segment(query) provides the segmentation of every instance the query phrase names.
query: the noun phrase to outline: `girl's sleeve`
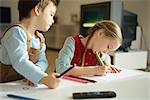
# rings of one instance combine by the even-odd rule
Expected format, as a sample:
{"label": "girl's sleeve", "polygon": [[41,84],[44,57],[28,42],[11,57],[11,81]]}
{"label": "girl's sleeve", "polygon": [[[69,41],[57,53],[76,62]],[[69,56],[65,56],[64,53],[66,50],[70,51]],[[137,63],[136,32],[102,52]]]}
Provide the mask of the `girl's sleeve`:
{"label": "girl's sleeve", "polygon": [[61,73],[65,71],[67,69],[72,66],[71,63],[72,59],[74,55],[75,47],[75,43],[73,37],[68,37],[65,42],[63,47],[59,53],[58,57],[55,62],[56,70],[57,73]]}
{"label": "girl's sleeve", "polygon": [[12,29],[8,32],[6,37],[4,41],[3,40],[4,45],[7,50],[11,63],[14,69],[20,74],[29,80],[36,84],[47,74],[43,71],[29,60],[28,51],[27,53],[26,38],[26,34],[22,29],[18,28],[14,28]]}
{"label": "girl's sleeve", "polygon": [[46,71],[47,67],[48,67],[48,63],[45,52],[46,52],[46,45],[44,43],[43,47],[40,52],[38,62],[37,61],[36,65],[41,68],[42,71]]}

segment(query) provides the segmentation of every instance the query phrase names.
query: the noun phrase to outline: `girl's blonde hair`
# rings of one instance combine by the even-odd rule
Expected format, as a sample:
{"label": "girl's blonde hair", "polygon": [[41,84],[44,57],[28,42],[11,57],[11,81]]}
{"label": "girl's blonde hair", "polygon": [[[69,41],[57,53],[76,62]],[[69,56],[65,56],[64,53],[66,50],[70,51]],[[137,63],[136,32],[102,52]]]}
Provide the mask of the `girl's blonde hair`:
{"label": "girl's blonde hair", "polygon": [[118,40],[121,45],[122,39],[122,35],[120,27],[113,21],[109,20],[103,20],[98,22],[89,30],[88,35],[89,33],[88,38],[88,40],[86,46],[87,46],[90,40],[95,32],[96,31],[100,29],[103,29],[104,31],[104,35],[111,38],[116,39]]}

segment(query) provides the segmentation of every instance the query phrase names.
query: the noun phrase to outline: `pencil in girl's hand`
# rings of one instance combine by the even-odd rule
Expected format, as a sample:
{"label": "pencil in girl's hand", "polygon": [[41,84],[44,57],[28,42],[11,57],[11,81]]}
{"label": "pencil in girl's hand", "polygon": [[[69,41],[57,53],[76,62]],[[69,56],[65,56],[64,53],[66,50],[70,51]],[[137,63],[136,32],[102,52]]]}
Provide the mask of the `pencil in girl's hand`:
{"label": "pencil in girl's hand", "polygon": [[104,64],[99,55],[97,51],[95,51],[96,56],[101,66],[102,65],[103,67]]}

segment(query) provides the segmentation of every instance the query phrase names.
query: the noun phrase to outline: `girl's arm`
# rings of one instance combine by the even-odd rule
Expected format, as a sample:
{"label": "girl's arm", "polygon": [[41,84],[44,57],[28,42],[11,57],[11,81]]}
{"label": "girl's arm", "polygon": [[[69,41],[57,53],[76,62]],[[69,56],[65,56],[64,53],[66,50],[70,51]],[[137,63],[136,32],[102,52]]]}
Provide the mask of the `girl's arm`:
{"label": "girl's arm", "polygon": [[111,65],[111,60],[109,55],[105,54],[104,54],[102,58],[102,60],[103,60],[105,65],[103,66],[95,65],[97,66],[87,66],[85,67],[77,66],[66,74],[70,75],[81,76],[79,75],[83,76],[81,75],[88,76],[101,75],[105,75],[107,73],[117,73],[121,71],[120,68],[114,67],[116,66]]}
{"label": "girl's arm", "polygon": [[[75,43],[73,38],[72,37],[68,37],[65,42],[63,47],[59,53],[58,58],[57,58],[55,63],[56,67],[56,71],[57,73],[61,73],[63,72],[71,66],[72,66],[71,63],[72,59],[74,55],[75,49]],[[100,66],[94,67],[92,66],[84,67],[77,66],[75,67],[66,74],[71,75],[76,75],[74,76],[83,75],[88,76],[99,75],[103,75],[107,72],[105,72],[105,68],[103,67],[98,67]]]}
{"label": "girl's arm", "polygon": [[68,72],[67,75],[81,76],[92,76],[97,75],[95,76],[99,75],[97,76],[101,75],[99,76],[107,74],[106,73],[106,68],[104,66],[100,66],[98,65],[96,66],[87,66],[85,67],[77,66]]}
{"label": "girl's arm", "polygon": [[55,62],[56,70],[57,73],[61,73],[68,69],[68,68],[72,66],[71,63],[72,59],[74,55],[75,49],[75,45],[73,37],[68,37],[65,42],[63,47],[59,53],[58,57]]}

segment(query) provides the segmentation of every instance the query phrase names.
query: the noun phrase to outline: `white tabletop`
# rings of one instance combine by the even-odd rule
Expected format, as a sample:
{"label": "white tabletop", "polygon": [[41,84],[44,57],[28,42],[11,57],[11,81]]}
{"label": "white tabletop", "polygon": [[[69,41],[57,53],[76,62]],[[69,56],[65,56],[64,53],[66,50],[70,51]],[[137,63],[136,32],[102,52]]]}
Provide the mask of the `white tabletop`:
{"label": "white tabletop", "polygon": [[58,87],[55,89],[49,89],[45,86],[44,85],[40,85],[37,87],[32,87],[28,86],[24,83],[22,81],[18,81],[7,83],[1,83],[0,86],[0,100],[14,100],[11,98],[9,98],[5,95],[8,94],[14,94],[27,97],[40,99],[41,100],[73,100],[72,97],[72,93],[76,92],[80,92],[99,91],[104,91],[106,90],[111,91],[115,91],[117,95],[117,97],[116,98],[108,99],[99,99],[102,100],[150,100],[150,73],[143,72],[139,71],[129,70],[124,70],[120,73],[116,74],[108,74],[105,76],[101,76],[87,77],[85,78],[93,79],[97,81],[97,83],[91,83],[85,84],[72,81],[63,79],[60,80],[62,80]]}

